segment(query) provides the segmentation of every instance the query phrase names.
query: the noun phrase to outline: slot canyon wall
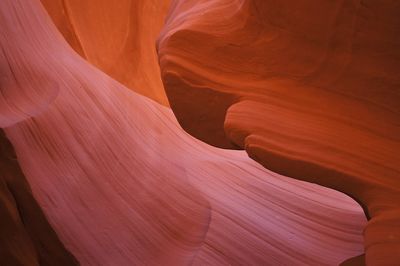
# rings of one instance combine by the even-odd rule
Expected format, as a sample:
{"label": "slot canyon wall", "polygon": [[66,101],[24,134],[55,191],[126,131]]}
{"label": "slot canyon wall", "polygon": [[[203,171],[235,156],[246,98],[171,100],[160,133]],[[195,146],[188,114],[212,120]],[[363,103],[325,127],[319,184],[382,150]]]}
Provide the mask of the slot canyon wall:
{"label": "slot canyon wall", "polygon": [[1,139],[1,210],[2,214],[0,262],[12,265],[336,265],[348,260],[344,265],[364,264],[364,251],[367,265],[395,265],[399,260],[399,128],[399,24],[396,14],[400,9],[396,1],[328,1],[186,0],[123,0],[115,2],[108,0],[3,0],[0,4],[0,75],[0,125],[5,133]]}
{"label": "slot canyon wall", "polygon": [[[400,115],[400,18],[400,1],[293,1],[256,0],[232,1],[178,1],[174,1],[158,43],[162,76],[171,106],[181,125],[193,135],[213,145],[230,148],[230,141],[248,152],[249,156],[269,169],[285,175],[323,185],[343,192],[355,199],[361,204],[370,220],[364,232],[367,262],[372,265],[384,265],[400,261],[397,254],[400,249]],[[217,129],[225,139],[217,139],[209,134]],[[192,97],[200,100],[193,104]]]}

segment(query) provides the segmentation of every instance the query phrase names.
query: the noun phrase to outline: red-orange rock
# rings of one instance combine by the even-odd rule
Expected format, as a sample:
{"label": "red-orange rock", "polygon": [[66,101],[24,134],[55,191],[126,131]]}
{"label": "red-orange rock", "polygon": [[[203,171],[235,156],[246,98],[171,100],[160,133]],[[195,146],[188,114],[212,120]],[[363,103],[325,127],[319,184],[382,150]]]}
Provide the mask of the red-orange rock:
{"label": "red-orange rock", "polygon": [[[230,141],[246,150],[251,157],[272,171],[339,190],[351,196],[361,204],[370,220],[364,232],[367,265],[394,265],[400,261],[400,117],[400,19],[400,1],[286,1],[268,0],[206,1],[199,0],[187,1],[175,0],[172,5],[167,22],[160,36],[158,47],[162,76],[170,104],[180,123],[189,133],[211,144],[223,147]],[[194,95],[204,103],[202,108],[190,108]],[[219,95],[219,101],[232,103],[215,108],[213,95]],[[226,115],[224,122],[214,119],[214,115],[220,117]],[[225,141],[211,137],[225,134]],[[217,132],[209,132],[211,127]]]}

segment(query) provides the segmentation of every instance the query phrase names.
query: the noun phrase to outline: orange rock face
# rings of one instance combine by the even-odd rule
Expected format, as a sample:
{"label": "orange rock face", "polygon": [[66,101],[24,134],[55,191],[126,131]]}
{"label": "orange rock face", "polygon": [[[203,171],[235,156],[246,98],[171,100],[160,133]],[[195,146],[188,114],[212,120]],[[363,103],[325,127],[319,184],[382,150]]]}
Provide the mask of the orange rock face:
{"label": "orange rock face", "polygon": [[[249,156],[275,172],[330,187],[348,194],[361,204],[370,220],[364,232],[367,265],[393,265],[399,262],[400,238],[400,141],[400,49],[400,22],[399,17],[400,3],[393,1],[277,1],[270,0],[216,1],[185,1],[175,0],[158,43],[163,82],[172,108],[182,126],[193,135],[214,145],[226,148],[229,141],[246,150]],[[211,127],[226,138],[222,141],[207,136]],[[192,95],[202,99],[202,108],[192,107]],[[221,101],[231,103],[215,108],[213,95],[217,95]],[[216,120],[215,113],[226,118]]]}
{"label": "orange rock face", "polygon": [[163,24],[170,0],[119,0],[115,2],[108,0],[41,0],[58,28],[74,50],[91,63],[127,87],[164,105],[169,105],[162,85],[155,46],[155,40]]}

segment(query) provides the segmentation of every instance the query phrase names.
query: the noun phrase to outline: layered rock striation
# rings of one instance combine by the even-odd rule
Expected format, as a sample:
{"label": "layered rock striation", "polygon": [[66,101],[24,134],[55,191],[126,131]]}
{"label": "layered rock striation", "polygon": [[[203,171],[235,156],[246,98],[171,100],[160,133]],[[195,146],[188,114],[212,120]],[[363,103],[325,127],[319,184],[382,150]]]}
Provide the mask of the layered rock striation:
{"label": "layered rock striation", "polygon": [[158,49],[162,77],[170,104],[179,122],[186,131],[208,143],[221,147],[245,149],[249,156],[274,172],[339,190],[355,199],[364,209],[369,221],[364,231],[364,241],[367,265],[394,265],[400,261],[400,174],[400,114],[400,22],[399,17],[400,3],[395,1],[286,1],[264,0],[208,1],[196,0],[190,1],[174,0],[171,5],[167,20],[158,40]]}

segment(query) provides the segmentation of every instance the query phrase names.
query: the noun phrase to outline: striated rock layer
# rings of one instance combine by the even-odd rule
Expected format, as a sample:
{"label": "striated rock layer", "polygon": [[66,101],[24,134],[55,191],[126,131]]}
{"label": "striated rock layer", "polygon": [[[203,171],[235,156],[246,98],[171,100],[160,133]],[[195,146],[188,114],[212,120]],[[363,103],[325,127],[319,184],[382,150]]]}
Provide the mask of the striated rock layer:
{"label": "striated rock layer", "polygon": [[162,77],[171,106],[181,125],[191,134],[213,145],[230,148],[240,147],[246,150],[249,156],[275,172],[342,191],[357,200],[363,207],[370,220],[364,232],[367,265],[394,265],[400,261],[400,116],[400,1],[317,1],[245,0],[193,1],[173,0],[165,26],[159,38],[158,47]]}
{"label": "striated rock layer", "polygon": [[[4,66],[13,70],[17,67],[20,74],[11,76],[18,82],[20,78],[32,79],[31,88],[25,91],[26,99],[35,99],[30,106],[34,111],[41,98],[46,96],[39,85],[53,79],[56,96],[42,105],[40,111],[12,117],[10,113],[18,113],[22,100],[1,94],[1,101],[12,102],[2,114],[8,126],[5,130],[15,149],[18,160],[36,198],[62,242],[74,255],[82,265],[178,265],[182,264],[207,265],[257,264],[262,265],[334,265],[363,252],[361,231],[366,220],[359,206],[345,195],[316,185],[294,180],[271,172],[247,157],[244,152],[219,149],[200,142],[182,131],[171,110],[130,90],[89,64],[71,49],[52,23],[38,0],[3,0],[0,4],[2,23],[0,43],[8,60]],[[0,88],[19,96],[23,86],[11,87],[7,83]],[[31,70],[40,69],[40,74]]]}

